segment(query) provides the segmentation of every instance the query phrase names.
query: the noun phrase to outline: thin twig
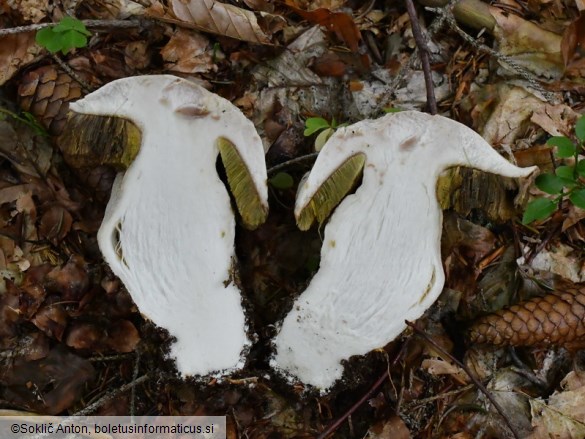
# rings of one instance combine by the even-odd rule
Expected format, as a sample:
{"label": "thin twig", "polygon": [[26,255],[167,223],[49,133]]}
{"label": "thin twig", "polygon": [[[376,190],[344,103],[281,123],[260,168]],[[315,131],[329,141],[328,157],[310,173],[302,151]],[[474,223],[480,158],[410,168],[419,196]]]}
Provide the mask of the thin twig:
{"label": "thin twig", "polygon": [[[136,356],[135,363],[132,380],[134,383],[138,378],[139,369],[141,356],[141,351],[140,346],[136,351]],[[136,385],[131,388],[130,417],[135,417],[135,411],[136,389]]]}
{"label": "thin twig", "polygon": [[554,94],[549,92],[542,87],[533,74],[520,65],[512,58],[506,55],[502,54],[491,48],[485,45],[480,43],[474,38],[461,29],[458,25],[455,18],[450,9],[442,8],[435,8],[427,7],[426,9],[430,11],[443,16],[449,27],[453,30],[464,40],[476,49],[488,54],[507,66],[527,81],[532,88],[540,93],[545,99],[551,103],[555,103],[556,99]]}
{"label": "thin twig", "polygon": [[81,88],[88,94],[92,92],[93,90],[75,71],[56,54],[51,54],[51,56],[68,75],[80,84]]}
{"label": "thin twig", "polygon": [[272,167],[267,170],[267,175],[271,175],[275,173],[292,165],[300,163],[314,159],[316,159],[319,154],[318,152],[315,152],[292,159],[281,163]]}
{"label": "thin twig", "polygon": [[[336,431],[341,425],[346,420],[351,417],[352,414],[367,401],[378,388],[383,384],[385,380],[390,379],[389,372],[389,366],[380,376],[367,392],[340,417],[333,422],[316,438],[319,439],[324,439]],[[403,344],[392,362],[392,366],[395,365],[405,352],[408,341]]]}
{"label": "thin twig", "polygon": [[504,410],[487,389],[471,372],[468,367],[457,359],[447,351],[413,323],[406,320],[406,324],[413,329],[415,333],[422,337],[426,343],[430,344],[435,349],[448,358],[464,371],[479,390],[483,393],[503,419],[515,438],[520,439],[521,437],[519,433],[513,425],[508,417],[505,413]]}
{"label": "thin twig", "polygon": [[432,73],[430,63],[430,59],[428,47],[419,22],[413,0],[406,0],[407,11],[409,15],[413,34],[418,50],[422,66],[425,81],[427,100],[427,107],[430,114],[437,114],[438,110],[432,78]]}
{"label": "thin twig", "polygon": [[125,384],[119,388],[108,393],[83,409],[73,414],[73,416],[87,416],[94,412],[99,408],[112,399],[125,392],[142,383],[146,381],[151,378],[149,374],[145,374],[129,383]]}
{"label": "thin twig", "polygon": [[119,354],[107,356],[100,356],[90,357],[88,360],[92,362],[97,362],[118,361],[123,361],[133,357],[136,354],[132,353],[121,353],[123,354]]}
{"label": "thin twig", "polygon": [[[145,27],[149,21],[141,19],[142,20],[81,20],[84,25],[88,28],[136,28]],[[0,37],[6,35],[22,33],[41,30],[41,29],[56,25],[58,23],[39,23],[30,25],[14,27],[12,28],[0,29]]]}

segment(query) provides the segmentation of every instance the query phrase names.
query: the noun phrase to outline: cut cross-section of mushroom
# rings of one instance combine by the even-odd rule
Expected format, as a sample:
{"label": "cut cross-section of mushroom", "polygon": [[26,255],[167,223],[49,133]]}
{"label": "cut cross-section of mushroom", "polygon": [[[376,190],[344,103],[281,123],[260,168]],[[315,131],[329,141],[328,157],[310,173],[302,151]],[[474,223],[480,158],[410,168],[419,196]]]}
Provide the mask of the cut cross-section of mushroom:
{"label": "cut cross-section of mushroom", "polygon": [[440,173],[451,166],[467,166],[508,177],[527,176],[537,168],[518,168],[501,157],[474,131],[448,118],[410,111],[387,115],[377,120],[366,120],[338,130],[326,143],[308,177],[299,189],[295,211],[299,227],[306,229],[314,220],[323,221],[350,185],[339,182],[340,172],[353,182],[358,174],[357,165],[363,164],[362,183],[355,193],[348,196],[338,205],[325,228],[320,267],[307,288],[294,303],[274,341],[276,353],[272,361],[274,367],[318,388],[327,389],[343,375],[342,361],[383,346],[398,336],[406,328],[405,321],[418,319],[436,299],[443,288],[444,278],[440,250],[442,212],[436,198],[436,183]]}
{"label": "cut cross-section of mushroom", "polygon": [[142,142],[138,155],[125,173],[118,174],[98,237],[100,248],[107,262],[124,283],[142,314],[177,338],[170,351],[183,375],[206,375],[214,372],[225,373],[243,366],[242,353],[248,343],[240,290],[231,277],[234,259],[235,221],[228,192],[217,174],[216,161],[220,153],[243,221],[248,228],[256,228],[267,216],[267,179],[262,143],[252,123],[231,103],[195,84],[173,76],[162,75],[125,78],[110,83],[70,106],[73,111],[86,114],[117,116],[133,121],[142,132]]}

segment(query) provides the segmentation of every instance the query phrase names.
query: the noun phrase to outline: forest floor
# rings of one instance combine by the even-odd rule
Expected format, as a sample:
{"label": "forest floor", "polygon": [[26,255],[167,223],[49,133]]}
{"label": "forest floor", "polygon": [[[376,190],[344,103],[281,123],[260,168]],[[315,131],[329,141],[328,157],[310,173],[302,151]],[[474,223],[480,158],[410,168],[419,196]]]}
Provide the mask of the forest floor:
{"label": "forest floor", "polygon": [[[547,141],[554,135],[583,140],[575,125],[585,109],[585,4],[580,0],[504,0],[490,4],[476,0],[401,2],[334,0],[251,0],[215,2],[210,0],[11,0],[0,2],[0,356],[0,408],[54,415],[227,415],[228,438],[506,438],[585,438],[585,360],[578,350],[585,334],[585,307],[573,307],[575,322],[554,321],[551,329],[543,321],[528,342],[511,322],[526,326],[535,316],[524,308],[494,317],[491,336],[475,322],[482,316],[547,293],[552,310],[562,300],[580,302],[585,295],[585,231],[583,201],[576,194],[547,205],[537,221],[524,225],[521,217],[529,201],[544,196],[531,179],[518,182],[460,168],[442,176],[437,195],[444,210],[442,256],[446,277],[445,289],[436,304],[395,342],[346,364],[344,378],[324,395],[298,383],[292,385],[270,369],[270,337],[318,267],[322,236],[317,228],[301,233],[293,216],[296,187],[315,159],[316,135],[304,136],[305,121],[314,116],[344,124],[381,116],[387,111],[411,109],[441,114],[474,128],[500,153],[520,166],[534,166],[574,180],[565,190],[584,188],[578,166],[579,152],[564,155]],[[113,80],[131,76],[163,73],[189,78],[236,104],[255,124],[267,152],[270,212],[267,222],[253,232],[237,226],[236,248],[250,326],[257,336],[244,368],[229,378],[181,379],[166,354],[171,342],[168,335],[142,317],[125,288],[102,259],[96,239],[114,174],[95,151],[80,158],[62,146],[69,103]],[[36,32],[70,15],[84,22],[90,34],[73,49],[51,54],[35,41]],[[550,188],[541,180],[539,188],[563,196],[562,186]],[[475,340],[497,342],[502,345],[470,342],[471,328],[480,334]]]}

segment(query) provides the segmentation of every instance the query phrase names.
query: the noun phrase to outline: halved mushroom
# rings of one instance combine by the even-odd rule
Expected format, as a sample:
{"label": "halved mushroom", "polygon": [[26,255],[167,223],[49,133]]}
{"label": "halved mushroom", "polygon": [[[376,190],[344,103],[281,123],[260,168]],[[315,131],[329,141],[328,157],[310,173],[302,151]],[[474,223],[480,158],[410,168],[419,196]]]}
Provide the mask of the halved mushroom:
{"label": "halved mushroom", "polygon": [[195,84],[173,76],[162,75],[125,78],[110,83],[70,106],[73,111],[86,114],[116,116],[132,120],[142,132],[142,143],[138,155],[125,173],[118,174],[98,237],[100,249],[113,271],[124,283],[142,314],[177,338],[170,351],[183,375],[204,375],[214,372],[225,373],[243,366],[242,353],[248,342],[240,291],[231,276],[234,260],[235,221],[229,195],[216,170],[216,159],[220,153],[243,221],[251,229],[265,221],[267,213],[267,178],[262,143],[252,123],[231,103]]}
{"label": "halved mushroom", "polygon": [[274,367],[318,388],[327,389],[342,376],[343,369],[341,361],[386,345],[406,329],[405,321],[418,319],[436,299],[443,288],[444,276],[440,251],[442,212],[436,198],[436,183],[440,173],[452,166],[467,166],[508,177],[521,177],[531,174],[536,168],[518,168],[501,157],[476,132],[448,118],[410,111],[388,115],[376,120],[366,120],[338,130],[323,148],[312,170],[297,194],[295,213],[300,228],[307,228],[314,218],[323,221],[350,185],[337,182],[341,171],[352,180],[358,173],[358,160],[363,162],[363,178],[361,186],[338,205],[325,228],[320,267],[307,288],[294,303],[292,310],[286,317],[275,340],[276,354],[272,361]]}

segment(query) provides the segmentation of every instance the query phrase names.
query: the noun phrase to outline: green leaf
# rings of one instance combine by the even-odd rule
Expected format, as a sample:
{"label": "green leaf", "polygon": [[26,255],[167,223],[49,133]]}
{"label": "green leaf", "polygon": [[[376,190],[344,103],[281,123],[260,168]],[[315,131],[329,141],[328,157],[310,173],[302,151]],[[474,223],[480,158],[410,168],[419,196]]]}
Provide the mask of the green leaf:
{"label": "green leaf", "polygon": [[561,193],[564,186],[563,179],[555,175],[549,173],[545,173],[538,176],[535,181],[536,186],[542,191],[551,194],[555,195]]}
{"label": "green leaf", "polygon": [[86,36],[90,36],[91,34],[87,29],[83,23],[83,22],[72,17],[64,17],[53,29],[54,32],[58,33],[70,31],[75,31]]}
{"label": "green leaf", "polygon": [[585,115],[582,115],[577,121],[575,127],[575,133],[577,137],[581,142],[585,142]]}
{"label": "green leaf", "polygon": [[582,209],[585,209],[585,188],[579,188],[572,192],[569,197],[570,201],[576,206]]}
{"label": "green leaf", "polygon": [[578,173],[581,177],[585,177],[585,160],[580,160],[577,164],[577,171]]}
{"label": "green leaf", "polygon": [[59,37],[59,35],[54,33],[52,28],[48,27],[49,28],[44,28],[37,32],[35,38],[36,42],[46,49],[51,53],[55,53],[61,50],[61,43]]}
{"label": "green leaf", "polygon": [[522,224],[528,224],[536,220],[544,219],[548,217],[555,211],[557,207],[557,203],[549,199],[545,198],[537,198],[529,202],[523,216]]}
{"label": "green leaf", "polygon": [[46,48],[49,52],[54,53],[61,51],[65,54],[74,48],[87,47],[87,36],[91,35],[82,22],[72,17],[65,17],[55,26],[44,28],[37,32],[35,39],[40,45]]}
{"label": "green leaf", "polygon": [[285,172],[279,172],[273,177],[269,181],[270,184],[277,189],[289,189],[294,185],[294,181],[291,175]]}
{"label": "green leaf", "polygon": [[547,142],[547,144],[553,146],[557,146],[557,157],[563,158],[572,157],[576,152],[576,146],[572,143],[570,139],[564,136],[555,136],[550,138]]}
{"label": "green leaf", "polygon": [[403,111],[399,108],[391,107],[387,107],[389,108],[383,108],[383,111],[386,113],[393,113],[399,112]]}
{"label": "green leaf", "polygon": [[304,136],[309,136],[322,129],[330,128],[330,123],[323,118],[319,117],[312,117],[314,118],[309,118],[305,121],[305,125]]}
{"label": "green leaf", "polygon": [[555,174],[559,177],[560,177],[564,179],[568,179],[573,181],[575,180],[574,173],[574,167],[572,166],[560,166],[556,168]]}
{"label": "green leaf", "polygon": [[87,37],[73,30],[71,30],[61,34],[61,50],[65,55],[71,49],[85,47],[87,44]]}

